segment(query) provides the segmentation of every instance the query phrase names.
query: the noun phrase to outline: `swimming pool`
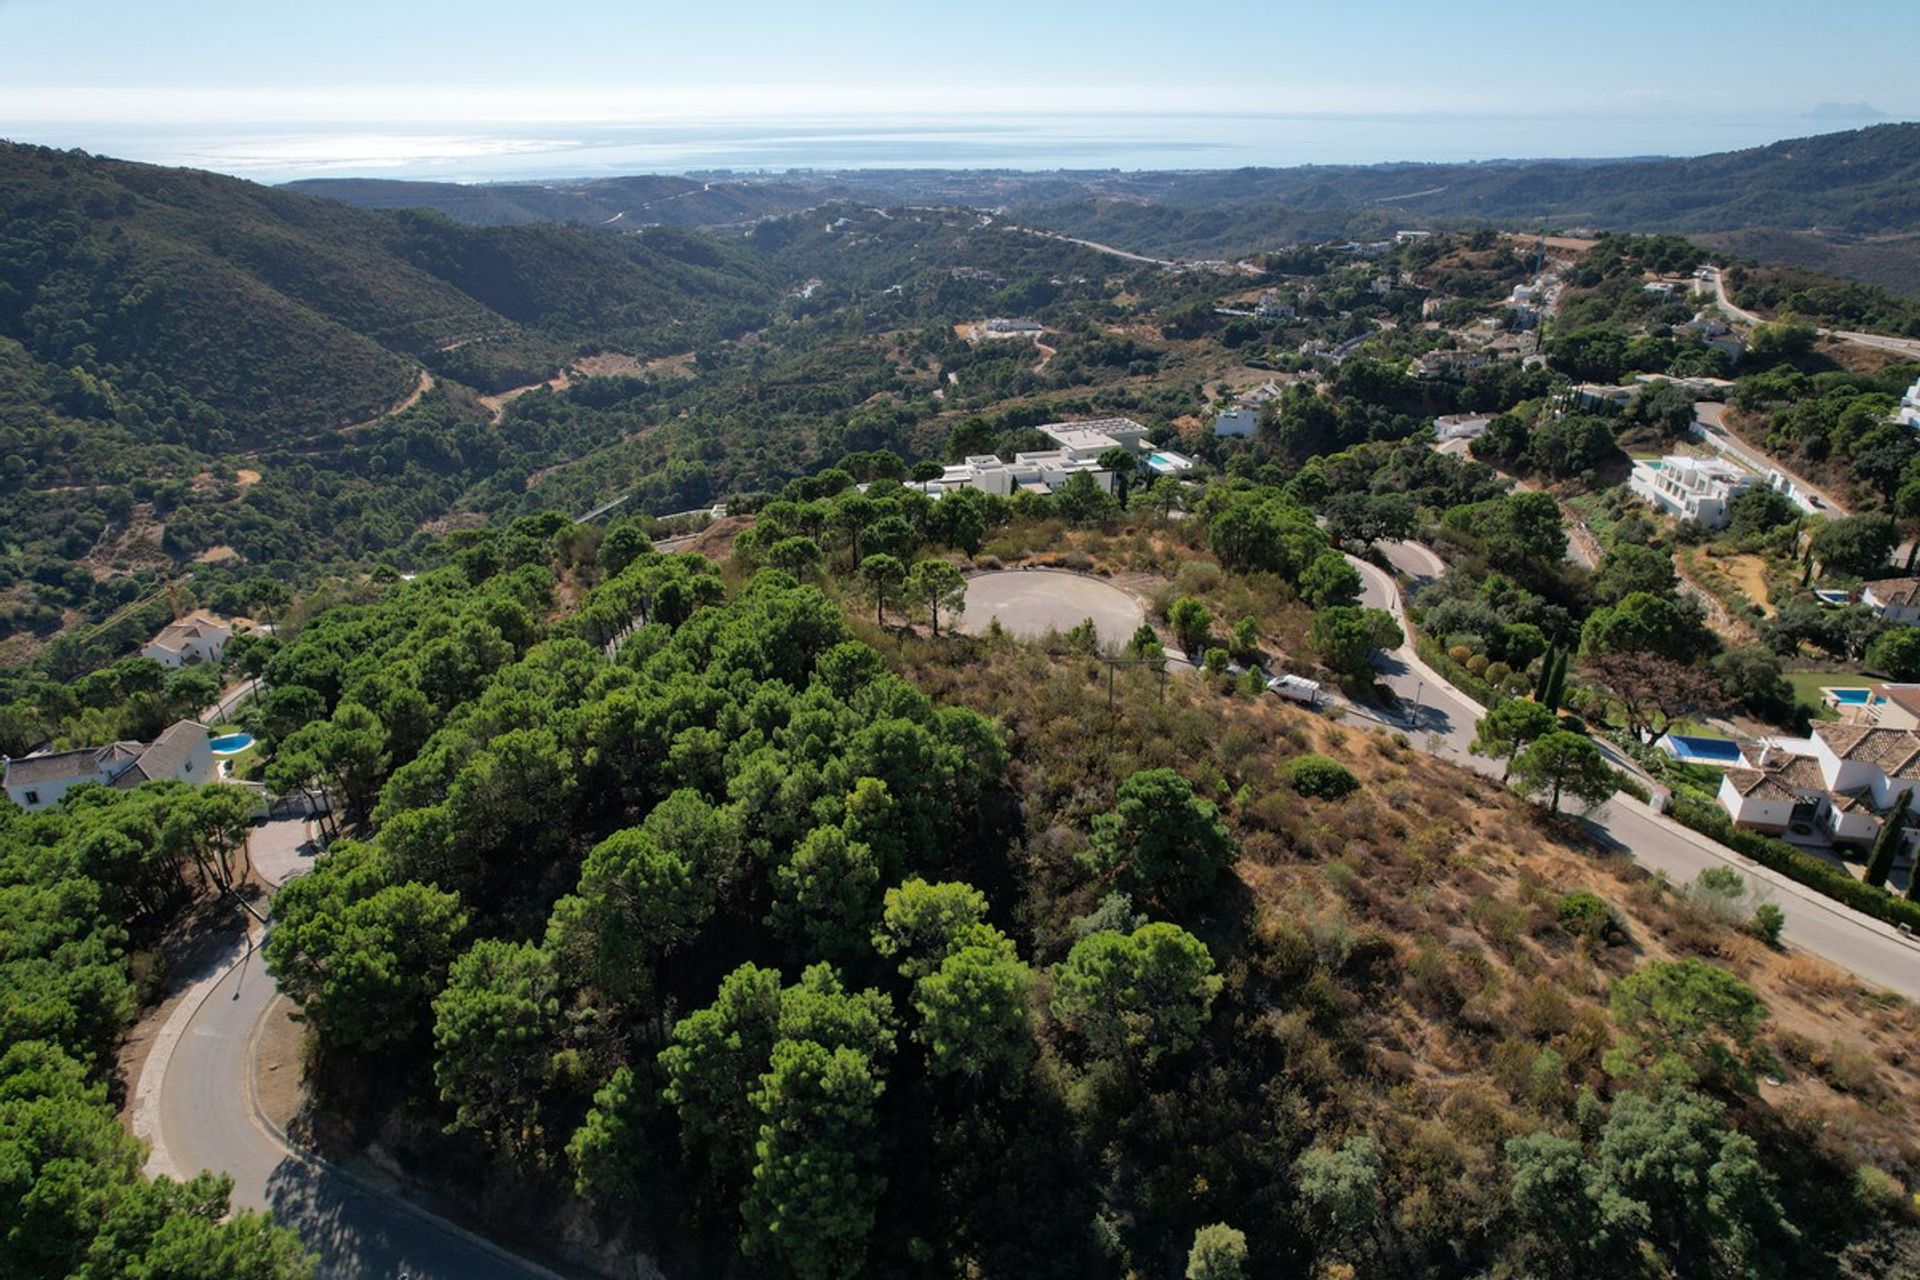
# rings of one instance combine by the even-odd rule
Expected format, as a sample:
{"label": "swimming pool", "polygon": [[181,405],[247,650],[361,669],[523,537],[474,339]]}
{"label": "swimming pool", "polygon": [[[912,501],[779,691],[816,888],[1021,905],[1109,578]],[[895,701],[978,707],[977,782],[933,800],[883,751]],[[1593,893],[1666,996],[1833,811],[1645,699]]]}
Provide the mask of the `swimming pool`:
{"label": "swimming pool", "polygon": [[1730,766],[1742,763],[1743,756],[1738,743],[1728,739],[1673,735],[1662,737],[1659,745],[1668,751],[1677,761],[1718,766]]}
{"label": "swimming pool", "polygon": [[1832,703],[1837,706],[1867,706],[1871,700],[1873,692],[1867,688],[1850,688],[1828,687],[1821,690],[1822,694]]}
{"label": "swimming pool", "polygon": [[209,748],[213,754],[221,756],[235,755],[246,750],[254,744],[253,735],[243,732],[214,738],[209,741]]}

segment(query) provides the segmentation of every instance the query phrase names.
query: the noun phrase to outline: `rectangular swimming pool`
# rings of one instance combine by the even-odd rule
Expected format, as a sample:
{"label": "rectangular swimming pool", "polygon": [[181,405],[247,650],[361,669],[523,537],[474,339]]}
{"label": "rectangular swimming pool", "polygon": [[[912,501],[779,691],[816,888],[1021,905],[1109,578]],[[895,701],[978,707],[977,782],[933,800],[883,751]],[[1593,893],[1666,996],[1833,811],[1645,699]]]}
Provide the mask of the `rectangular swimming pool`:
{"label": "rectangular swimming pool", "polygon": [[1869,688],[1828,687],[1821,690],[1824,696],[1836,706],[1867,706],[1871,700],[1873,694]]}
{"label": "rectangular swimming pool", "polygon": [[1689,736],[1667,735],[1661,742],[1676,759],[1682,762],[1724,766],[1741,764],[1743,758],[1738,742],[1728,739]]}

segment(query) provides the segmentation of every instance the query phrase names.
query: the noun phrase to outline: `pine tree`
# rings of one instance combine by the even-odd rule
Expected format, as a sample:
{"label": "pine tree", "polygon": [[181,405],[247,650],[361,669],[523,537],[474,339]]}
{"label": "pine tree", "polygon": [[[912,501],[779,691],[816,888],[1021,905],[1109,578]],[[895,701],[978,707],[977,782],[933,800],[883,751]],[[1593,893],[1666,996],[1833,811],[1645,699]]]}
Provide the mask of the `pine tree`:
{"label": "pine tree", "polygon": [[1895,860],[1904,843],[1906,816],[1913,793],[1909,790],[1902,792],[1892,811],[1884,820],[1881,829],[1872,846],[1865,878],[1868,884],[1875,887],[1885,887]]}

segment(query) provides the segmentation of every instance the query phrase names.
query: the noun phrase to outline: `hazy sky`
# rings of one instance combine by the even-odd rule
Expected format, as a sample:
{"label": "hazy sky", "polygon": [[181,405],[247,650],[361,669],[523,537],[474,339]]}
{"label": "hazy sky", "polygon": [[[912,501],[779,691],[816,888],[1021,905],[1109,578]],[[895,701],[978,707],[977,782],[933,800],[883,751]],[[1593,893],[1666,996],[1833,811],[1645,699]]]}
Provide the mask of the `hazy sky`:
{"label": "hazy sky", "polygon": [[1222,0],[924,4],[908,0],[708,0],[704,3],[578,0],[0,0],[0,46],[9,51],[0,81],[0,130],[42,122],[320,124],[384,121],[575,120],[1029,110],[1431,112],[1798,113],[1823,100],[1867,101],[1898,117],[1920,116],[1915,0],[1657,0],[1568,5],[1374,0]]}

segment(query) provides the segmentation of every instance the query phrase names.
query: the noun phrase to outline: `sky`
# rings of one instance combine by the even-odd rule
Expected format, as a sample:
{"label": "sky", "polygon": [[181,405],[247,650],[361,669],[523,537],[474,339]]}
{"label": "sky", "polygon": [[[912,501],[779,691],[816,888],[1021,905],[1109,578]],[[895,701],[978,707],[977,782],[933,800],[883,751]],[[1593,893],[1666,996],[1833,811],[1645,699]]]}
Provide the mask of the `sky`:
{"label": "sky", "polygon": [[[1910,69],[1918,19],[1911,0],[1854,0],[1824,5],[1767,0],[1610,0],[1593,6],[1380,0],[1223,0],[930,4],[907,0],[744,0],[509,3],[473,0],[0,0],[0,47],[13,51],[0,75],[0,136],[72,146],[171,129],[299,129],[323,152],[326,132],[403,127],[433,134],[454,150],[479,127],[849,119],[963,121],[1004,114],[1174,116],[1182,113],[1632,118],[1793,118],[1824,101],[1867,102],[1896,119],[1920,117],[1920,80]],[[1603,129],[1565,154],[1589,154],[1609,136]],[[1623,147],[1650,135],[1620,132]]]}

